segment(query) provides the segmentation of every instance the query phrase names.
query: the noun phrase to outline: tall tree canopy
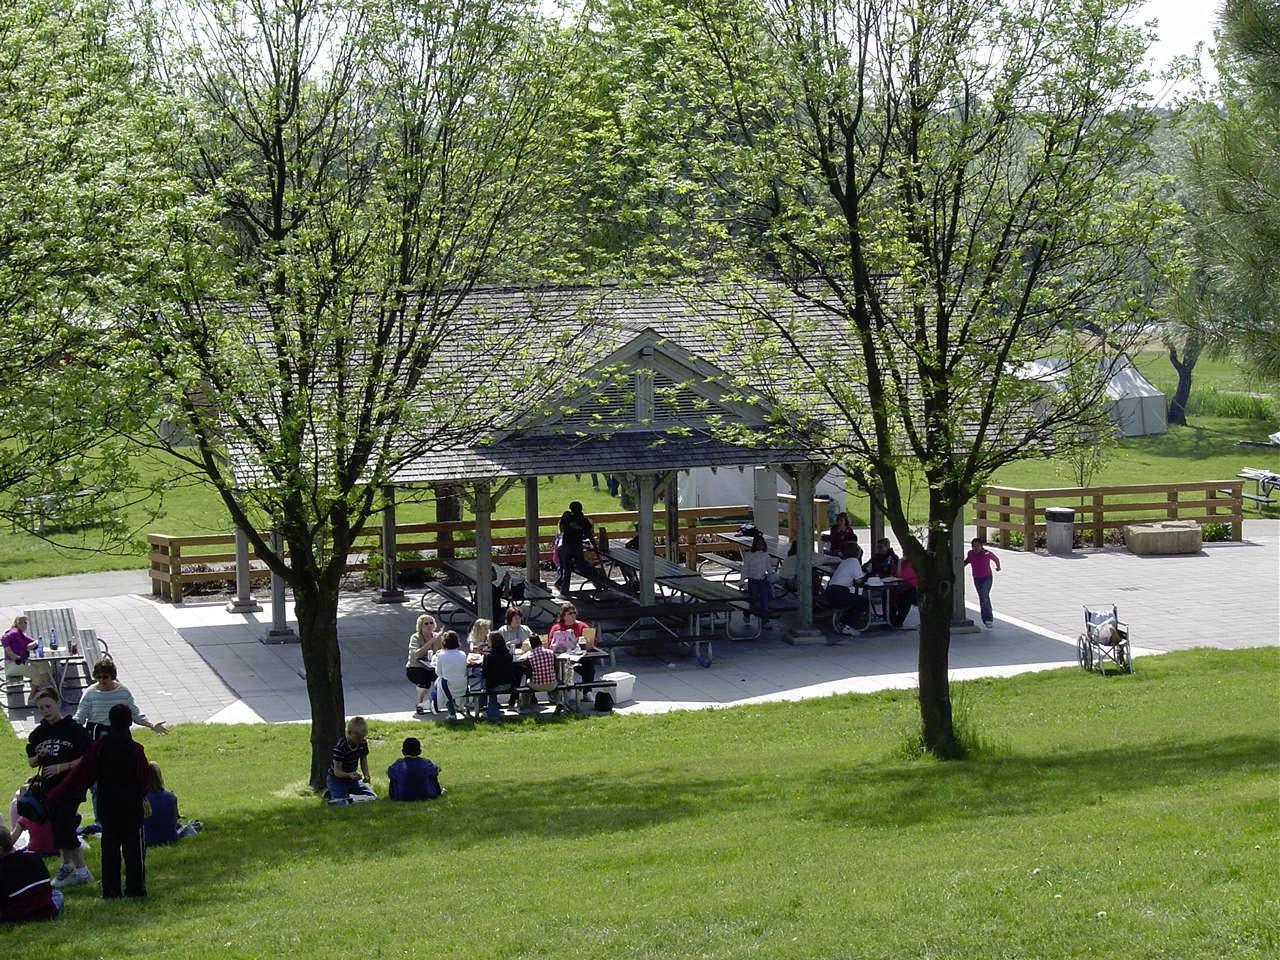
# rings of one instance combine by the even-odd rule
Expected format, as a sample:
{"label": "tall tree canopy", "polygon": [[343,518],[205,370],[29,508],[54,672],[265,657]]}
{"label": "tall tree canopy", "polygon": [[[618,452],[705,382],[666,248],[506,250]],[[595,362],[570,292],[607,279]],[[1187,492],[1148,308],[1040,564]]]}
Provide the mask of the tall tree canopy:
{"label": "tall tree canopy", "polygon": [[61,522],[87,521],[120,506],[120,499],[102,494],[122,490],[133,480],[128,454],[128,436],[146,425],[147,391],[137,391],[136,368],[119,346],[111,320],[155,268],[156,245],[171,195],[169,177],[148,146],[154,141],[147,100],[109,4],[95,0],[32,0],[0,6],[0,513],[32,527],[50,512]]}
{"label": "tall tree canopy", "polygon": [[[323,785],[330,747],[342,731],[344,701],[337,624],[338,588],[352,544],[400,467],[420,456],[472,442],[493,426],[523,388],[555,380],[527,361],[527,346],[554,334],[508,324],[494,337],[469,305],[476,287],[484,281],[544,277],[564,270],[557,230],[573,208],[578,159],[559,66],[572,58],[572,38],[509,0],[356,0],[188,0],[172,7],[173,29],[156,37],[157,69],[185,134],[181,161],[190,199],[171,233],[171,283],[160,306],[137,317],[136,330],[167,393],[168,415],[193,443],[168,450],[205,475],[258,552],[293,590],[312,714],[312,784]],[[285,549],[273,550],[266,529],[281,533]]]}
{"label": "tall tree canopy", "polygon": [[[658,129],[650,178],[669,181],[681,233],[696,224],[698,242],[684,246],[684,263],[733,278],[780,277],[796,294],[825,305],[826,321],[807,325],[765,297],[743,302],[743,381],[786,411],[785,431],[800,427],[880,502],[921,581],[920,697],[924,744],[942,757],[957,754],[947,685],[953,582],[952,530],[964,506],[1003,463],[1082,443],[1107,426],[1101,392],[1115,354],[1147,320],[1144,260],[1172,214],[1155,185],[1140,175],[1149,123],[1142,92],[1146,38],[1124,20],[1134,5],[1120,0],[954,0],[941,4],[888,0],[637,0],[629,9],[632,61],[653,65],[632,75],[627,97]],[[1052,356],[1072,375],[1073,389],[1058,391],[1019,375],[1027,362]],[[818,395],[796,396],[776,387],[778,367],[805,370]],[[922,531],[909,521],[908,497],[917,476],[928,484],[928,524]],[[1085,332],[1108,330],[1106,341]]]}
{"label": "tall tree canopy", "polygon": [[1216,292],[1213,331],[1234,347],[1241,360],[1259,374],[1272,379],[1280,378],[1280,3],[1275,0],[1226,0],[1221,9],[1218,57],[1221,103],[1209,104],[1201,119],[1202,133],[1195,139],[1192,172],[1201,202],[1197,215],[1200,229],[1207,235],[1196,258]]}

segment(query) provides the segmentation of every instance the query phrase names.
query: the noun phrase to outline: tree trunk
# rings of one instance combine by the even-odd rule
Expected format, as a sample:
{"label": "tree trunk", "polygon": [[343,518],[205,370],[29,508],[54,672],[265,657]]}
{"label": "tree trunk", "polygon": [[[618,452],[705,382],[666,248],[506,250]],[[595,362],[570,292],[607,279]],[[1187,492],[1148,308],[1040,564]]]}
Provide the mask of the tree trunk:
{"label": "tree trunk", "polygon": [[1187,425],[1186,409],[1192,384],[1192,372],[1202,348],[1198,337],[1192,335],[1187,341],[1180,361],[1176,350],[1171,345],[1168,351],[1169,359],[1178,375],[1178,382],[1173,396],[1170,401],[1167,414],[1167,420],[1169,424]]}
{"label": "tree trunk", "polygon": [[953,614],[953,587],[955,572],[953,567],[951,526],[945,511],[930,509],[935,518],[930,525],[926,553],[912,560],[919,580],[918,601],[920,620],[918,658],[918,693],[923,747],[939,759],[956,759],[962,756],[962,749],[955,738],[949,688],[949,655],[950,633]]}
{"label": "tree trunk", "polygon": [[302,590],[295,589],[295,605],[311,714],[311,748],[310,785],[317,791],[324,789],[333,744],[344,733],[345,709],[340,653],[337,634],[337,619],[339,588],[336,578],[317,577]]}

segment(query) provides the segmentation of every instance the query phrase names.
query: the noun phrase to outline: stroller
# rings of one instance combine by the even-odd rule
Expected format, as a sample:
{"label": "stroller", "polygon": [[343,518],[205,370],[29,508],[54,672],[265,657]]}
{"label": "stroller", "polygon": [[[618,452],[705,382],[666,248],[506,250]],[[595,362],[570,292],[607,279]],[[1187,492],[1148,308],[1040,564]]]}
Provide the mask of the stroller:
{"label": "stroller", "polygon": [[1119,620],[1117,608],[1113,605],[1109,607],[1084,608],[1084,632],[1078,636],[1077,648],[1079,665],[1084,669],[1106,673],[1108,661],[1124,673],[1133,673],[1133,667],[1128,624]]}

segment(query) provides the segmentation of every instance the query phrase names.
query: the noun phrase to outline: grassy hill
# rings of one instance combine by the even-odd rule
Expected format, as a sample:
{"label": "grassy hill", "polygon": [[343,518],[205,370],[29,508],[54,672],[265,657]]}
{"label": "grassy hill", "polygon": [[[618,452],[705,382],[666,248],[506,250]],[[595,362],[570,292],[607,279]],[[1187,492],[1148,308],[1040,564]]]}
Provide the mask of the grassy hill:
{"label": "grassy hill", "polygon": [[[950,765],[901,759],[915,709],[912,693],[887,693],[656,717],[616,717],[485,727],[374,723],[372,766],[380,775],[408,733],[424,739],[424,753],[442,765],[447,797],[426,805],[373,804],[330,811],[302,790],[307,736],[305,726],[178,727],[167,739],[139,733],[189,815],[205,821],[205,834],[148,854],[151,895],[147,902],[106,905],[88,888],[71,889],[64,917],[37,928],[0,930],[0,957],[363,957],[854,958],[1272,958],[1280,954],[1279,650],[1195,651],[1139,660],[1135,676],[1098,677],[1073,670],[962,684],[963,711],[988,742],[987,755]],[[0,769],[11,788],[24,776],[20,744],[9,738]]]}

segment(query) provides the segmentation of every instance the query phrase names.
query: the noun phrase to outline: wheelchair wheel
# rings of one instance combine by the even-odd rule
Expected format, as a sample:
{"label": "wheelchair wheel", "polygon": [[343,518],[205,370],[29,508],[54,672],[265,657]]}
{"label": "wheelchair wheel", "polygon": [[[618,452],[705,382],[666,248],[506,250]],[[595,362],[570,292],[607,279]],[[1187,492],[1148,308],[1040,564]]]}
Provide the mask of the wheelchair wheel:
{"label": "wheelchair wheel", "polygon": [[860,632],[866,630],[870,624],[871,611],[868,603],[849,608],[843,612],[842,622],[852,629]]}
{"label": "wheelchair wheel", "polygon": [[1078,661],[1081,668],[1087,670],[1092,670],[1093,666],[1093,662],[1092,647],[1086,634],[1078,635],[1077,648]]}

